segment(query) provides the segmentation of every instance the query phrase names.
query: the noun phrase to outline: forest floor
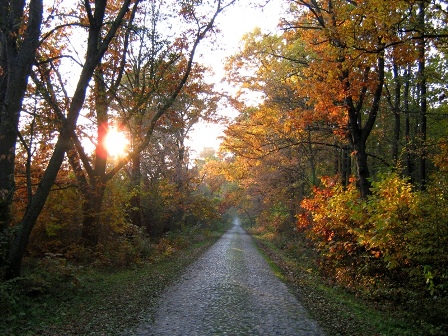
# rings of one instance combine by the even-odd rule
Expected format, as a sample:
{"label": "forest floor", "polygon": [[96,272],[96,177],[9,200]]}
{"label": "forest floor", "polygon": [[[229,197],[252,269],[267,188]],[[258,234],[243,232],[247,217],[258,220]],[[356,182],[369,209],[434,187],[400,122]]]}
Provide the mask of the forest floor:
{"label": "forest floor", "polygon": [[24,274],[24,277],[8,283],[0,283],[0,305],[2,312],[0,319],[0,335],[17,336],[28,336],[42,335],[49,336],[72,335],[119,335],[145,320],[163,290],[178,279],[185,269],[219,239],[226,230],[220,230],[189,237],[191,244],[167,253],[159,253],[152,256],[151,260],[128,268],[109,269],[88,267],[67,267],[67,276],[61,280],[60,271],[55,275],[49,275],[48,270],[40,270],[41,273]]}

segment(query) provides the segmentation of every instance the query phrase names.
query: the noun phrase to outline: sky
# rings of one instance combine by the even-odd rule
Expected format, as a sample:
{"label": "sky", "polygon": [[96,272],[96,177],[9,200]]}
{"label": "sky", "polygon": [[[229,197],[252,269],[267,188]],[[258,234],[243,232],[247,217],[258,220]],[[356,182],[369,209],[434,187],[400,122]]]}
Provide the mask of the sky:
{"label": "sky", "polygon": [[[211,78],[219,88],[221,79],[224,75],[223,67],[226,58],[236,53],[239,49],[240,41],[244,34],[253,31],[254,28],[259,27],[265,32],[271,32],[275,31],[281,14],[281,0],[270,0],[264,9],[248,6],[246,0],[240,0],[238,6],[227,7],[227,11],[218,18],[217,25],[221,31],[221,36],[217,50],[207,51],[198,61],[211,67],[216,75]],[[193,157],[199,155],[203,148],[210,147],[218,149],[221,141],[218,137],[223,135],[224,126],[201,123],[196,125],[186,145],[191,148]],[[230,111],[223,111],[227,116]]]}

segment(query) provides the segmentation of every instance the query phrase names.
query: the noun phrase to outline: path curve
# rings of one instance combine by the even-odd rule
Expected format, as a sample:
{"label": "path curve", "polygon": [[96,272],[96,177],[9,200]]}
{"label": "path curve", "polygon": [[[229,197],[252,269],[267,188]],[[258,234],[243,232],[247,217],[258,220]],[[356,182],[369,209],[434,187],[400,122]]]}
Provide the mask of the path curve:
{"label": "path curve", "polygon": [[149,336],[168,335],[172,336],[239,335],[289,335],[325,335],[317,323],[309,318],[305,309],[289,291],[284,283],[279,280],[256,248],[251,238],[237,223],[218,241],[194,263],[190,266],[178,282],[166,290],[161,298],[152,323],[142,324],[132,335]]}

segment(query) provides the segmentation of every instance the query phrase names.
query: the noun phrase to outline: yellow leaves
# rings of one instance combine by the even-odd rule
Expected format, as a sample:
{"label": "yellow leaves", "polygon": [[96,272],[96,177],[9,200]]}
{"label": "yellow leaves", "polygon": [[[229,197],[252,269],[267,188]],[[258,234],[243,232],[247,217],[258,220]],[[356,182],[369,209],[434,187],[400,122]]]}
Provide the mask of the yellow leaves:
{"label": "yellow leaves", "polygon": [[439,148],[440,152],[434,158],[434,162],[438,169],[442,171],[443,172],[448,172],[448,142],[447,142],[443,139],[442,139],[439,144]]}
{"label": "yellow leaves", "polygon": [[[431,237],[444,235],[440,229],[446,224],[438,225],[430,224],[433,220],[429,213],[446,213],[441,208],[446,207],[446,201],[438,201],[438,194],[424,194],[412,190],[411,184],[396,173],[392,173],[380,174],[377,181],[373,182],[372,195],[365,199],[361,199],[354,183],[351,184],[345,189],[332,178],[327,177],[322,180],[323,187],[314,189],[313,196],[302,201],[301,206],[303,211],[298,218],[298,226],[307,230],[310,238],[314,240],[321,251],[329,260],[339,260],[341,253],[349,254],[355,251],[365,251],[367,260],[373,257],[382,261],[386,270],[392,270],[400,267],[408,269],[411,265],[418,267],[420,261],[429,262],[434,259],[433,253],[442,253],[436,240]],[[437,214],[434,222],[439,223],[442,219]],[[354,264],[362,260],[353,260]]]}
{"label": "yellow leaves", "polygon": [[[408,214],[412,213],[413,208],[418,205],[416,199],[417,194],[412,189],[412,185],[406,180],[400,177],[395,172],[387,175],[379,175],[379,181],[372,182],[373,190],[374,192],[370,200],[371,204],[375,204],[375,207],[382,210],[384,214],[387,214],[386,222],[395,216],[402,216],[403,218]],[[403,213],[404,210],[407,213]],[[399,220],[401,218],[395,218]]]}

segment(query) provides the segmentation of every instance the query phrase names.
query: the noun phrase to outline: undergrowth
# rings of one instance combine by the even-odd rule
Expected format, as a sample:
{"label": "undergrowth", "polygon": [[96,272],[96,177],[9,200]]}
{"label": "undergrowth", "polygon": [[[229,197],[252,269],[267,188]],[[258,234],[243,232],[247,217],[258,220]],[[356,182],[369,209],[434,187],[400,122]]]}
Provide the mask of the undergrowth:
{"label": "undergrowth", "polygon": [[148,258],[130,266],[116,268],[111,265],[100,267],[96,264],[89,265],[71,263],[60,257],[51,255],[42,260],[28,260],[23,276],[7,282],[0,282],[0,306],[2,310],[0,321],[0,335],[45,335],[49,336],[64,335],[115,335],[131,330],[142,321],[151,317],[152,309],[160,292],[180,275],[184,269],[221,236],[227,227],[222,227],[215,231],[188,228],[180,232],[167,234],[152,247]]}

